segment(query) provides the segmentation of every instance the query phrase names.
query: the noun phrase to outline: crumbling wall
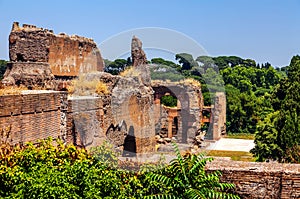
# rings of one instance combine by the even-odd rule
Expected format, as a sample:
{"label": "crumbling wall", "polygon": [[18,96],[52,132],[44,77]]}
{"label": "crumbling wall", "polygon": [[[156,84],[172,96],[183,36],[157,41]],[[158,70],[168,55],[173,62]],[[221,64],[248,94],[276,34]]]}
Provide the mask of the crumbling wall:
{"label": "crumbling wall", "polygon": [[217,170],[220,170],[222,173],[221,181],[225,182],[234,183],[236,187],[234,192],[238,194],[241,198],[250,199],[267,199],[280,198],[285,199],[296,198],[300,198],[300,164],[294,164],[266,163],[245,162],[237,161],[233,161],[221,159],[217,159],[212,162],[208,164],[206,169],[209,172]]}
{"label": "crumbling wall", "polygon": [[54,84],[54,76],[51,71],[48,63],[42,62],[10,62],[7,64],[7,68],[5,73],[3,82],[8,84],[11,85],[25,85],[30,89],[35,87],[46,88],[51,88],[55,87]]}
{"label": "crumbling wall", "polygon": [[131,55],[132,59],[133,67],[142,66],[147,64],[147,60],[146,55],[142,48],[142,44],[141,40],[140,40],[135,36],[133,36],[131,44]]}
{"label": "crumbling wall", "polygon": [[[21,28],[18,22],[14,22],[9,38],[10,70],[5,73],[4,78],[2,82],[6,85],[12,85],[21,81],[26,82],[31,77],[25,76],[22,77],[22,74],[28,74],[28,71],[32,72],[31,76],[34,77],[34,81],[37,82],[44,80],[53,79],[54,76],[59,77],[74,77],[80,75],[78,74],[94,71],[103,71],[104,64],[99,50],[96,44],[93,40],[75,35],[76,36],[69,36],[63,33],[57,35],[51,30],[36,27],[36,26],[24,24]],[[42,75],[40,74],[43,69]],[[50,75],[48,71],[51,71]]]}
{"label": "crumbling wall", "polygon": [[16,95],[8,95],[0,96],[0,130],[1,134],[0,141],[7,142],[13,144],[30,141],[35,142],[39,139],[44,139],[49,137],[65,139],[66,137],[66,126],[67,94],[66,92],[47,91],[24,91],[20,94]]}

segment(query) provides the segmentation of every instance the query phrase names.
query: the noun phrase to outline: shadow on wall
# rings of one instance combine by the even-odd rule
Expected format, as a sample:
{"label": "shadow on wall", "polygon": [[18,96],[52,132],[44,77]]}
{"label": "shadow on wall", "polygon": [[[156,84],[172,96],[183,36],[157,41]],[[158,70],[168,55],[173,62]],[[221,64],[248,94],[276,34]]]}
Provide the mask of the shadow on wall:
{"label": "shadow on wall", "polygon": [[132,157],[136,156],[136,140],[134,131],[134,127],[132,126],[130,126],[129,129],[128,134],[125,139],[123,154],[123,157]]}

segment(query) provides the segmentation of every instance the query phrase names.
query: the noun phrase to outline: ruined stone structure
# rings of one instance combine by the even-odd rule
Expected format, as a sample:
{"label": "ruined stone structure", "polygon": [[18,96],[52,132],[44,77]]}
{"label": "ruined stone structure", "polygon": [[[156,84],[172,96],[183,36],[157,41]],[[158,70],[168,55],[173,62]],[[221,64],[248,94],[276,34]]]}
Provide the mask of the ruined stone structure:
{"label": "ruined stone structure", "polygon": [[[175,82],[153,81],[152,86],[154,90],[156,113],[155,119],[156,123],[156,134],[162,131],[167,131],[167,137],[171,138],[175,135],[179,142],[186,143],[193,143],[194,138],[200,133],[201,126],[205,123],[208,123],[209,129],[205,136],[209,140],[217,140],[226,134],[226,97],[224,92],[216,92],[215,103],[213,106],[204,106],[203,98],[201,90],[201,86],[188,82]],[[177,98],[178,102],[177,107],[173,108],[161,106],[160,101],[161,97],[167,94]],[[209,113],[210,117],[204,117],[205,113]]]}
{"label": "ruined stone structure", "polygon": [[142,48],[142,43],[137,37],[133,36],[131,44],[131,53],[133,65],[133,67],[145,65],[147,64],[147,60],[146,55]]}
{"label": "ruined stone structure", "polygon": [[24,24],[21,28],[18,22],[14,22],[9,38],[9,48],[10,62],[2,82],[7,85],[23,84],[29,87],[38,86],[54,89],[53,81],[54,77],[59,78],[63,77],[64,78],[75,77],[84,72],[97,71],[103,71],[103,61],[99,50],[93,40],[75,35],[76,36],[69,36],[63,33],[57,35],[51,30],[36,27],[36,26]]}
{"label": "ruined stone structure", "polygon": [[234,161],[223,159],[217,159],[212,162],[208,164],[206,170],[211,171],[220,170],[222,173],[221,181],[225,182],[234,183],[236,186],[235,192],[242,198],[249,199],[273,199],[277,198],[286,199],[292,199],[300,198],[300,164],[282,164],[273,162],[271,163],[260,163],[250,162]]}
{"label": "ruined stone structure", "polygon": [[105,139],[109,141],[117,148],[124,152],[124,156],[136,155],[136,153],[146,153],[153,152],[155,148],[155,135],[153,113],[154,108],[153,97],[153,91],[151,87],[145,84],[138,68],[136,68],[134,73],[137,75],[127,77],[115,76],[102,72],[87,74],[86,79],[98,79],[104,82],[108,85],[110,94],[96,97],[88,96],[74,97],[69,99],[69,105],[68,113],[70,113],[68,123],[68,134],[71,140],[75,140],[75,144],[87,147],[96,146]]}
{"label": "ruined stone structure", "polygon": [[168,134],[170,138],[172,134],[172,123],[174,122],[174,118],[177,118],[177,125],[178,129],[177,134],[177,141],[185,143],[192,143],[197,131],[201,128],[201,119],[202,115],[203,99],[201,90],[200,86],[194,85],[188,82],[183,82],[185,81],[174,83],[175,82],[153,81],[152,83],[152,87],[154,90],[156,110],[155,109],[156,117],[157,131],[160,131],[161,120],[161,116],[163,111],[160,102],[161,97],[165,95],[166,93],[172,95],[178,99],[178,105],[176,109],[177,114],[173,112],[176,110],[169,110],[168,121]]}

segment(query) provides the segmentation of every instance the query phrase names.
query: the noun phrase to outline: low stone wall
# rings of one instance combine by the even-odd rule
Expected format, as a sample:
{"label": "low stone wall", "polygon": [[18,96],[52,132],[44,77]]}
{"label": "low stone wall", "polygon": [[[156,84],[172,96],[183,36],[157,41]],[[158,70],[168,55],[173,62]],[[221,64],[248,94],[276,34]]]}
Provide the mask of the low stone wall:
{"label": "low stone wall", "polygon": [[247,162],[224,160],[217,159],[207,165],[207,171],[211,171],[220,170],[222,173],[221,181],[226,182],[234,183],[236,186],[235,192],[242,198],[256,199],[279,198],[283,199],[300,198],[300,164],[291,164],[267,163],[263,163]]}
{"label": "low stone wall", "polygon": [[48,137],[65,139],[66,112],[67,104],[65,103],[67,99],[67,92],[47,91],[24,91],[20,94],[16,95],[8,95],[0,96],[0,140],[13,144],[31,141],[35,142],[39,139],[44,139]]}

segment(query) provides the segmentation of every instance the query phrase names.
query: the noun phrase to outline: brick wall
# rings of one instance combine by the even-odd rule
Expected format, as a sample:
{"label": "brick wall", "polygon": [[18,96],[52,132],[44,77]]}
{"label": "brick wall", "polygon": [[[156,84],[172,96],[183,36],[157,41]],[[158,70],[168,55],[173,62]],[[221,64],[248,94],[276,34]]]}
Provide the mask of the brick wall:
{"label": "brick wall", "polygon": [[65,102],[67,98],[67,92],[47,91],[23,91],[22,94],[16,95],[10,95],[0,96],[0,130],[3,132],[0,136],[1,141],[7,141],[10,143],[15,144],[21,142],[33,141],[34,142],[38,139],[44,139],[48,137],[58,138],[59,137],[63,139],[65,132],[65,118],[66,106]]}
{"label": "brick wall", "polygon": [[37,27],[33,25],[27,25],[25,24],[21,27],[18,22],[14,22],[12,30],[9,36],[9,46],[10,62],[41,62],[48,63],[54,76],[78,76],[81,72],[96,71],[103,71],[104,66],[100,52],[95,42],[91,39],[74,35],[70,36],[63,33],[59,34],[54,34],[53,31]]}
{"label": "brick wall", "polygon": [[210,171],[221,170],[222,174],[221,181],[233,183],[237,186],[236,187],[235,191],[241,198],[254,199],[269,199],[278,198],[285,199],[296,198],[300,198],[300,164],[294,164],[266,163],[244,162],[239,161],[221,160],[217,159],[207,165],[207,170]]}

